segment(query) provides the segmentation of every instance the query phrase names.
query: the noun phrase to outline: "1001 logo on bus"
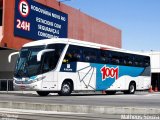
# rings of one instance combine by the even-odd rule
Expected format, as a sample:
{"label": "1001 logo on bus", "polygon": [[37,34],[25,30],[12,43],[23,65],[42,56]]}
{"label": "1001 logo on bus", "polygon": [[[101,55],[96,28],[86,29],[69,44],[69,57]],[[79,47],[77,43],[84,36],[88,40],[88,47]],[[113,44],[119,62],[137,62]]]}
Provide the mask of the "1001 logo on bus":
{"label": "1001 logo on bus", "polygon": [[106,78],[115,78],[117,80],[118,79],[119,69],[117,66],[116,68],[110,67],[112,68],[106,67],[106,65],[101,68],[102,77],[102,81],[106,80]]}

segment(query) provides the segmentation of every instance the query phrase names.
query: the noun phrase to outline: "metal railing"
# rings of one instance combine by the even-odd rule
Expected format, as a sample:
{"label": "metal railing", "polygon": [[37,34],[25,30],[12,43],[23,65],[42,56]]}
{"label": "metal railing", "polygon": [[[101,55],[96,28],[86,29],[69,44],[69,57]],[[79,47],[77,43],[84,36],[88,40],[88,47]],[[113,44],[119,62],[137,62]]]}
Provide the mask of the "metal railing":
{"label": "metal railing", "polygon": [[0,91],[6,91],[8,94],[8,91],[13,91],[13,79],[0,79]]}

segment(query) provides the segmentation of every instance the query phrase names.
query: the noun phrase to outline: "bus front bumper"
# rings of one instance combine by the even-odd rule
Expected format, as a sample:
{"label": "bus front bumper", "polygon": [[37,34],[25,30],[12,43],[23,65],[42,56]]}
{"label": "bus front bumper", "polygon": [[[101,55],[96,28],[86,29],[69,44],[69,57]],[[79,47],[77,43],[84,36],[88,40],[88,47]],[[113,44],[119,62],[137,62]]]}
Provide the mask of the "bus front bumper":
{"label": "bus front bumper", "polygon": [[41,90],[41,81],[40,81],[33,83],[29,84],[25,84],[21,83],[23,84],[18,84],[14,82],[13,85],[14,90],[17,91],[15,90],[20,91],[36,91]]}

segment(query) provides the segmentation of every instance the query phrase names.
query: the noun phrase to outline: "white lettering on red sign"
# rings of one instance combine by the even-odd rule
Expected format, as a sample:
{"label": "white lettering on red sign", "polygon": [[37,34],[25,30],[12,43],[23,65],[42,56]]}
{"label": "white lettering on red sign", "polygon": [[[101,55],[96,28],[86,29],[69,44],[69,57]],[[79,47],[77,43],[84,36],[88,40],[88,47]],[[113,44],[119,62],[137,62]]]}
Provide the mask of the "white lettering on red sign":
{"label": "white lettering on red sign", "polygon": [[22,17],[27,17],[29,13],[30,10],[28,2],[25,0],[21,0],[19,3],[19,7],[18,5],[19,11]]}
{"label": "white lettering on red sign", "polygon": [[115,68],[111,67],[111,68],[105,66],[107,65],[104,65],[101,69],[102,77],[102,81],[106,80],[106,78],[115,78],[117,80],[118,79],[119,69],[118,67]]}

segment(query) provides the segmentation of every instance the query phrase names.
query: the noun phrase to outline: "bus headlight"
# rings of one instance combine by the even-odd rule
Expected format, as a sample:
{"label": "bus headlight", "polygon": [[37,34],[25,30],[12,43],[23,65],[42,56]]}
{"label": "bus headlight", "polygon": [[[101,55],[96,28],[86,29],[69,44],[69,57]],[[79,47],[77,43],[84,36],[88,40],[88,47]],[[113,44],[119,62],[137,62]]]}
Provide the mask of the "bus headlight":
{"label": "bus headlight", "polygon": [[46,79],[46,76],[42,76],[42,77],[35,78],[34,80],[30,80],[30,83],[32,83],[43,80],[45,77]]}

